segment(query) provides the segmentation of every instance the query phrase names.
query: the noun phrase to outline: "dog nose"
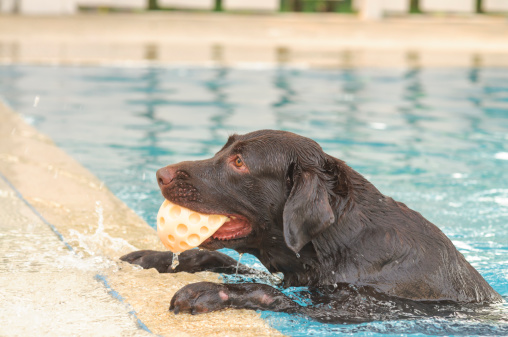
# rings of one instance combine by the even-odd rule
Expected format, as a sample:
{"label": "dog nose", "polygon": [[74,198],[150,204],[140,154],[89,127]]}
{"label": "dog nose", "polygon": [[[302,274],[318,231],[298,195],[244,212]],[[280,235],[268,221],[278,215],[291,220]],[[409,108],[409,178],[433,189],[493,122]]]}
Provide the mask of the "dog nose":
{"label": "dog nose", "polygon": [[170,184],[171,182],[175,177],[176,170],[168,166],[163,168],[162,168],[157,171],[156,176],[159,186],[162,186]]}

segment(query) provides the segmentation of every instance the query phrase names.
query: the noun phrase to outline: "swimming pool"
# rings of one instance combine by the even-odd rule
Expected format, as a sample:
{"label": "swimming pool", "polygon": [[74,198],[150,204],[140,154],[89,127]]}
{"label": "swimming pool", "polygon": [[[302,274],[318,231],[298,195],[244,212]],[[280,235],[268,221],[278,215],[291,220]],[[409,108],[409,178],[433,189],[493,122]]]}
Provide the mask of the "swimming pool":
{"label": "swimming pool", "polygon": [[[317,140],[326,152],[342,159],[369,179],[384,193],[404,202],[440,227],[472,264],[502,296],[508,298],[508,69],[358,69],[342,70],[189,68],[56,67],[15,65],[0,67],[0,96],[29,121],[103,180],[111,190],[153,226],[157,210],[162,200],[155,181],[155,170],[170,163],[209,157],[221,147],[230,133],[242,133],[263,128],[281,129],[296,132]],[[508,335],[508,306],[503,304],[504,322],[477,322],[459,318],[451,320],[425,318],[415,321],[378,322],[356,325],[327,325],[288,315],[264,312],[263,317],[273,326],[288,335],[331,335],[339,333],[361,335],[394,334],[435,335]],[[242,262],[261,267],[254,259],[243,257]]]}

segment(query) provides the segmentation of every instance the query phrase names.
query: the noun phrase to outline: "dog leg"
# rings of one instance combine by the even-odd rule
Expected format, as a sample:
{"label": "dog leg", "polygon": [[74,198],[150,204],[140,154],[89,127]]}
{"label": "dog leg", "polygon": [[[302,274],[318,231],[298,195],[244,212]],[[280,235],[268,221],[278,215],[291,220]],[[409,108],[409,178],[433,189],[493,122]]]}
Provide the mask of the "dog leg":
{"label": "dog leg", "polygon": [[250,283],[238,284],[221,284],[209,282],[199,282],[185,286],[176,292],[171,301],[169,310],[177,314],[180,312],[189,312],[192,314],[197,314],[210,312],[228,308],[260,310],[265,310],[281,312],[298,312],[302,307],[273,287],[263,284]]}
{"label": "dog leg", "polygon": [[[179,254],[179,265],[174,269],[171,267],[173,259],[173,253],[168,251],[164,252],[149,250],[143,250],[137,251],[124,255],[120,259],[129,263],[139,265],[145,269],[155,268],[158,272],[163,273],[188,272],[193,273],[203,271],[208,271],[226,274],[235,274],[237,269],[237,261],[221,252],[192,249]],[[238,274],[255,274],[259,272],[240,264],[238,270]]]}
{"label": "dog leg", "polygon": [[169,310],[176,314],[186,312],[194,315],[216,311],[229,308],[257,310],[300,314],[320,322],[341,324],[348,323],[359,323],[377,320],[409,318],[406,312],[404,316],[399,312],[394,314],[390,313],[393,307],[380,305],[372,306],[359,298],[353,300],[346,295],[333,299],[333,297],[323,303],[323,298],[318,298],[317,302],[307,306],[301,306],[278,290],[268,285],[255,283],[227,284],[207,282],[199,282],[185,286],[177,291],[171,300]]}

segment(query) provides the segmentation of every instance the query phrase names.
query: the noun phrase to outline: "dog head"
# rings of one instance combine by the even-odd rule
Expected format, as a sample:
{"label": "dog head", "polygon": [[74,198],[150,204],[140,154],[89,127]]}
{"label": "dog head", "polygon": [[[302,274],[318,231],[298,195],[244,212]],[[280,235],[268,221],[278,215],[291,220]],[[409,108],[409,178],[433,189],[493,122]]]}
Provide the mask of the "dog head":
{"label": "dog head", "polygon": [[157,179],[163,196],[171,202],[201,213],[210,214],[222,214],[231,218],[213,235],[199,246],[208,249],[230,248],[246,251],[259,249],[273,245],[285,245],[297,254],[306,244],[329,227],[336,219],[337,215],[334,211],[334,199],[337,194],[337,160],[325,154],[317,143],[312,140],[289,132],[268,130],[263,130],[241,135],[231,135],[222,149],[209,159],[183,162],[162,168],[157,173]]}

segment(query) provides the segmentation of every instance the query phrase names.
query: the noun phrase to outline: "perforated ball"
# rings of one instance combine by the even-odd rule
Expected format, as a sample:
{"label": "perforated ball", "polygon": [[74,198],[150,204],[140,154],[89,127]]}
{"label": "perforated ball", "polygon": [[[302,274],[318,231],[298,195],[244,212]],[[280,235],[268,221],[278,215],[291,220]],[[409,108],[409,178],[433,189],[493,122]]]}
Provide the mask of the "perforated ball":
{"label": "perforated ball", "polygon": [[160,239],[165,246],[174,253],[178,253],[198,246],[204,241],[215,233],[229,218],[222,215],[209,215],[196,212],[165,200],[160,207],[157,217],[157,231]]}

